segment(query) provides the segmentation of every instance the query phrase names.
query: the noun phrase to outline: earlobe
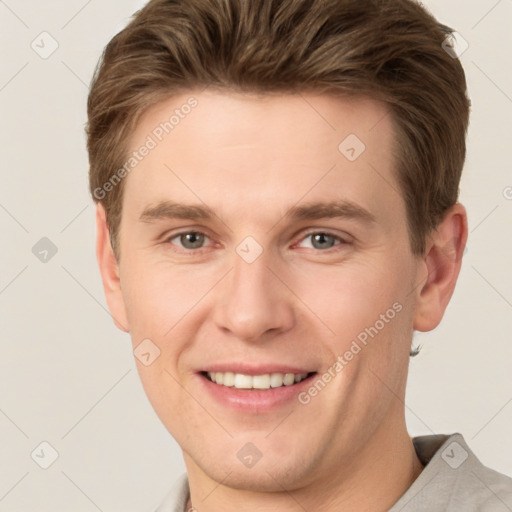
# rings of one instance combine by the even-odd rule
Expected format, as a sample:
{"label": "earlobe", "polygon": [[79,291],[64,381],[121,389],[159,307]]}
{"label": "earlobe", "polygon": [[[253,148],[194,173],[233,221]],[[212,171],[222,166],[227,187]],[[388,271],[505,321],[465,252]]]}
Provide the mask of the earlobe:
{"label": "earlobe", "polygon": [[429,239],[426,252],[423,258],[423,265],[426,270],[426,277],[422,285],[418,288],[413,328],[423,332],[432,330],[440,323],[454,290],[461,267],[463,252],[466,244],[468,232],[466,209],[458,203],[449,209]]}
{"label": "earlobe", "polygon": [[129,332],[129,328],[119,274],[119,265],[112,249],[105,211],[102,205],[98,204],[96,210],[96,255],[101,275],[106,301],[115,324],[119,329],[125,332]]}

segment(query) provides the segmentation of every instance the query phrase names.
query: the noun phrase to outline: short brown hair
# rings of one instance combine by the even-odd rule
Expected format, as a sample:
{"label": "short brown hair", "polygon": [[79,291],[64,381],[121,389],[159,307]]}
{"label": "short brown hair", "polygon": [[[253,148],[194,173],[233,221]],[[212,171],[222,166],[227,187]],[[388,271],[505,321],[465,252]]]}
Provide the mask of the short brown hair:
{"label": "short brown hair", "polygon": [[448,208],[457,202],[459,183],[466,152],[465,142],[469,113],[465,76],[459,60],[451,56],[442,46],[452,30],[441,24],[419,4],[411,0],[151,0],[106,47],[94,75],[88,100],[87,144],[90,163],[90,191],[105,207],[113,248],[119,258],[118,231],[121,215],[123,181],[99,198],[97,192],[125,162],[129,137],[142,113],[152,105],[173,95],[200,87],[212,86],[220,89],[256,93],[292,93],[308,91],[330,94],[366,95],[385,102],[390,110],[396,134],[396,172],[407,211],[411,248],[414,254],[424,254],[428,234],[435,228]]}

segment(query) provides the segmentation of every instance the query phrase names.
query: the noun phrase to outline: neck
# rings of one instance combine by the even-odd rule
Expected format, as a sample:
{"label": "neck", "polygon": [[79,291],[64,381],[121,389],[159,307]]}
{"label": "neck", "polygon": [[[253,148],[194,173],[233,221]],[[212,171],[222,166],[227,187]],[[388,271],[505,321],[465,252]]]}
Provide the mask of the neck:
{"label": "neck", "polygon": [[406,491],[422,471],[423,467],[417,456],[411,439],[406,431],[405,422],[383,432],[376,432],[354,459],[347,464],[338,459],[336,465],[329,470],[321,472],[321,476],[295,489],[269,493],[249,490],[229,488],[228,481],[218,483],[209,478],[185,455],[191,493],[191,497],[186,510],[200,510],[201,512],[249,510],[291,512],[310,510],[357,512],[364,510],[375,512],[386,512]]}

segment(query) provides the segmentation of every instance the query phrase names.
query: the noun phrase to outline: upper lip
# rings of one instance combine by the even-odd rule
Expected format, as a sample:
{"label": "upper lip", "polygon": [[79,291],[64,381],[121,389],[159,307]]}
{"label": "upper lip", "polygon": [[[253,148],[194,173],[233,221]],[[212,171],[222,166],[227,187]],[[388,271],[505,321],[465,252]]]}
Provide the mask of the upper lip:
{"label": "upper lip", "polygon": [[275,363],[255,365],[248,365],[247,363],[239,362],[233,362],[231,363],[221,363],[208,365],[200,370],[203,372],[229,372],[253,376],[276,373],[280,373],[284,374],[289,373],[297,374],[306,373],[310,373],[314,371],[310,367],[290,365],[286,365]]}

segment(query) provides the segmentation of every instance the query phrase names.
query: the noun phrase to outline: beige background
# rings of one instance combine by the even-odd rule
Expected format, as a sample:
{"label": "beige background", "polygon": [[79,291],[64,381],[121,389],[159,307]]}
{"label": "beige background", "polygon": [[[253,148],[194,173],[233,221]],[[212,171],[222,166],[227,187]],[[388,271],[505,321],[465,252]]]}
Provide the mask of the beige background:
{"label": "beige background", "polygon": [[[0,41],[3,55],[0,69],[1,153],[0,225],[3,238],[0,267],[1,356],[0,361],[0,511],[152,511],[184,467],[178,447],[157,419],[141,388],[127,335],[116,330],[106,309],[94,255],[93,205],[87,191],[87,159],[84,132],[88,84],[103,47],[143,2],[132,0],[88,0],[48,1],[0,0]],[[416,336],[424,349],[412,363],[406,407],[408,424],[412,434],[461,432],[484,463],[512,476],[512,381],[510,369],[512,361],[512,174],[510,164],[512,105],[512,69],[510,65],[512,0],[480,0],[476,2],[433,0],[424,2],[443,22],[454,27],[470,45],[461,58],[467,74],[473,110],[468,142],[469,150],[460,199],[468,207],[471,232],[460,281],[443,324],[434,332]],[[59,251],[44,264],[31,251],[42,237],[48,237]],[[37,465],[50,460],[51,449],[42,442],[50,443],[59,458],[46,470]],[[51,50],[52,39],[59,47],[44,60],[31,46],[33,40],[40,53]]]}

